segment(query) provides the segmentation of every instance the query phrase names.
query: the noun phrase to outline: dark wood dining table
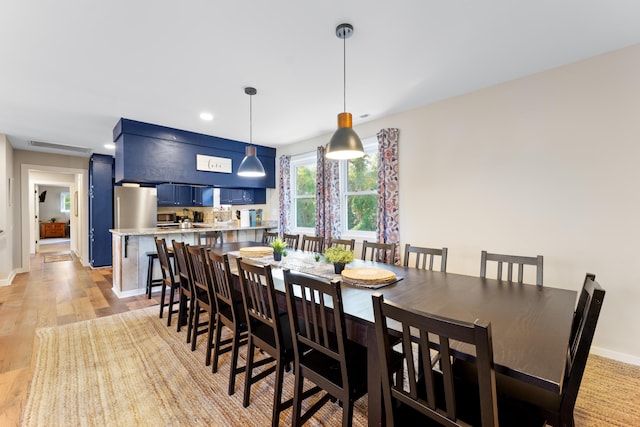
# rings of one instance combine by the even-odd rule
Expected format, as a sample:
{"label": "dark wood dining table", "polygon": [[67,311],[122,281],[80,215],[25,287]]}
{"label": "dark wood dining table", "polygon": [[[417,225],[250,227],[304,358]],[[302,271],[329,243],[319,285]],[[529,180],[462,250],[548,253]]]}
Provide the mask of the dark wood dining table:
{"label": "dark wood dining table", "polygon": [[[380,425],[382,418],[381,393],[372,301],[371,296],[376,292],[381,293],[385,299],[410,308],[437,315],[469,322],[479,319],[491,322],[498,389],[501,376],[526,382],[559,394],[563,385],[569,337],[577,293],[573,291],[545,286],[512,283],[491,279],[356,260],[347,266],[374,266],[393,271],[401,280],[386,287],[371,289],[342,284],[342,293],[348,338],[368,347],[368,413],[369,425]],[[264,244],[249,242],[227,243],[211,248],[218,253],[236,252],[243,247]],[[473,359],[474,355],[470,349],[461,346],[454,349],[456,357]],[[285,293],[280,271],[275,268],[273,273],[276,290]]]}

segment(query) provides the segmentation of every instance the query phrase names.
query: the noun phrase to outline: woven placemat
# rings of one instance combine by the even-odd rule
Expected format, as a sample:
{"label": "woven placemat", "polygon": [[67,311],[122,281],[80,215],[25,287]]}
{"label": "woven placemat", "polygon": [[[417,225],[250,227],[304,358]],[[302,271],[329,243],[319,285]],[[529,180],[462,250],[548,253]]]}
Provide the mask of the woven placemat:
{"label": "woven placemat", "polygon": [[239,254],[241,257],[254,258],[262,258],[268,256],[273,256],[273,250],[271,247],[263,246],[256,246],[254,247],[248,247],[240,249]]}
{"label": "woven placemat", "polygon": [[355,268],[348,268],[342,271],[342,275],[343,281],[346,283],[358,286],[374,287],[376,286],[389,284],[397,280],[396,274],[393,272],[382,268],[374,267],[357,267]]}

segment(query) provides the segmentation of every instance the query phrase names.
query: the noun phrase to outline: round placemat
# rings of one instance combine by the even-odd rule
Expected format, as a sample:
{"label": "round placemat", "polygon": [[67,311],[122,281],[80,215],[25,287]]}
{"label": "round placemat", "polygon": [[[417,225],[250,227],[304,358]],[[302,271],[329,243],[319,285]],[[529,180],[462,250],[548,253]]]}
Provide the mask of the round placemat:
{"label": "round placemat", "polygon": [[273,248],[269,247],[259,246],[253,247],[240,248],[239,254],[241,257],[254,258],[260,258],[273,255]]}

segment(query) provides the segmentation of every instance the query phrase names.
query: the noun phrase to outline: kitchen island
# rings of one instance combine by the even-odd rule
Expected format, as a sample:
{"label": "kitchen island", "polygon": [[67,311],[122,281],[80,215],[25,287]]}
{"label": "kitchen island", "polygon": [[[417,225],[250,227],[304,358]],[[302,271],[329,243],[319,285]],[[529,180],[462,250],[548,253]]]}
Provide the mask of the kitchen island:
{"label": "kitchen island", "polygon": [[[147,277],[148,259],[147,252],[156,252],[154,237],[164,238],[170,248],[172,240],[180,241],[192,245],[201,243],[201,237],[207,233],[222,232],[224,242],[253,241],[260,241],[264,231],[277,228],[277,223],[267,221],[264,225],[252,227],[222,226],[214,224],[196,223],[191,228],[169,227],[162,227],[131,229],[111,229],[112,237],[112,245],[113,291],[120,297],[126,297],[145,293]],[[153,272],[153,278],[162,277],[159,266],[155,261]]]}

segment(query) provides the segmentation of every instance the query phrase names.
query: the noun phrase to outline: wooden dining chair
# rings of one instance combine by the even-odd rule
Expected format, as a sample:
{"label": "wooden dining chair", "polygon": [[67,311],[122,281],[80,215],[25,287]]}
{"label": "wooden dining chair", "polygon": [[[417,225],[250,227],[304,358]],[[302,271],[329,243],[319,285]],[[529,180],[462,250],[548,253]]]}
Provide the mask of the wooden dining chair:
{"label": "wooden dining chair", "polygon": [[293,234],[283,233],[282,238],[286,243],[288,248],[295,250],[299,249],[298,248],[299,241],[300,237],[298,234]]}
{"label": "wooden dining chair", "polygon": [[200,244],[202,245],[211,246],[222,245],[224,242],[223,232],[219,230],[217,231],[210,231],[203,233],[201,233],[200,238]]}
{"label": "wooden dining chair", "polygon": [[489,253],[483,250],[481,253],[481,264],[480,277],[485,278],[487,270],[487,261],[494,261],[498,263],[497,268],[497,279],[502,281],[503,263],[507,264],[507,280],[511,282],[513,281],[513,270],[514,264],[518,266],[518,274],[517,283],[523,283],[524,267],[525,265],[536,266],[536,286],[543,286],[543,256],[539,255],[535,257],[518,256]]}
{"label": "wooden dining chair", "polygon": [[[194,326],[192,329],[191,350],[195,351],[197,343],[197,337],[202,334],[207,334],[205,362],[206,367],[210,364],[213,339],[215,330],[216,311],[214,289],[210,270],[207,259],[206,249],[202,247],[187,246],[187,251],[193,270],[193,288],[195,304],[194,309]],[[200,323],[200,317],[202,313],[208,314],[206,322]]]}
{"label": "wooden dining chair", "polygon": [[[517,411],[509,406],[507,402],[498,404],[490,323],[476,320],[473,324],[413,310],[385,300],[381,293],[375,293],[372,297],[375,322],[376,341],[381,374],[383,402],[387,426],[416,425],[435,423],[448,426],[473,426],[493,427],[499,425],[544,426],[545,420],[531,412]],[[467,383],[454,376],[452,364],[454,360],[452,346],[463,343],[473,347],[476,356],[474,366],[476,375],[474,383]],[[437,344],[441,356],[438,369],[433,369],[429,354],[433,343]],[[393,379],[394,372],[399,358],[406,371],[403,379]],[[401,345],[393,347],[390,337],[401,335]],[[398,332],[389,329],[388,320],[397,325]]]}
{"label": "wooden dining chair", "polygon": [[192,267],[189,263],[189,258],[187,254],[186,245],[182,242],[172,240],[172,244],[174,251],[174,257],[178,275],[180,287],[179,306],[177,332],[180,332],[183,321],[186,319],[187,327],[187,343],[191,342],[191,336],[193,325],[195,301],[193,298],[193,291],[192,278],[193,274]]}
{"label": "wooden dining chair", "polygon": [[[238,367],[239,348],[247,343],[248,333],[246,318],[241,292],[234,287],[227,254],[219,255],[210,250],[208,254],[214,286],[216,305],[216,327],[213,344],[213,353],[212,372],[216,373],[218,368],[219,356],[231,350],[228,393],[230,395],[234,394],[236,375],[245,371],[245,366]],[[231,338],[224,340],[220,339],[223,325],[231,330]]]}
{"label": "wooden dining chair", "polygon": [[[162,285],[159,317],[162,318],[165,305],[168,307],[167,326],[171,326],[172,314],[178,314],[179,310],[174,308],[174,304],[178,302],[175,298],[177,292],[179,292],[179,283],[173,271],[169,258],[169,254],[165,239],[155,237],[155,243],[162,274]],[[169,291],[169,303],[165,302],[167,288]]]}
{"label": "wooden dining chair", "polygon": [[567,354],[567,360],[564,379],[561,393],[554,393],[509,377],[501,378],[501,389],[513,399],[518,399],[521,404],[529,406],[545,417],[550,425],[562,427],[574,427],[574,408],[579,391],[606,291],[595,280],[595,275],[587,273],[580,293],[574,316]]}
{"label": "wooden dining chair", "polygon": [[324,237],[320,236],[303,235],[300,248],[302,251],[306,251],[320,253],[324,252]]}
{"label": "wooden dining chair", "polygon": [[395,252],[396,248],[394,243],[381,243],[369,242],[364,240],[362,244],[362,251],[361,260],[367,260],[381,262],[391,264],[395,264]]}
{"label": "wooden dining chair", "polygon": [[[336,399],[342,403],[343,411],[342,426],[350,426],[352,422],[354,401],[367,393],[367,348],[347,340],[340,281],[336,280],[331,282],[285,269],[283,273],[286,292],[287,306],[293,337],[295,381],[292,426],[301,426],[326,403],[332,399]],[[325,390],[326,394],[302,415],[302,401],[316,392]],[[305,379],[317,386],[303,394],[303,385]],[[331,302],[330,306],[326,305],[327,300]]]}
{"label": "wooden dining chair", "polygon": [[415,268],[433,270],[434,257],[438,256],[441,258],[440,267],[440,272],[446,272],[447,258],[448,250],[446,247],[441,249],[428,248],[424,247],[412,246],[406,243],[403,260],[403,264],[405,267],[409,267],[411,254],[415,254],[414,261]]}
{"label": "wooden dining chair", "polygon": [[278,232],[272,232],[264,231],[263,234],[262,239],[262,243],[267,244],[268,244],[272,243],[275,239],[279,237],[279,236]]}
{"label": "wooden dining chair", "polygon": [[[248,329],[247,358],[243,406],[247,407],[250,403],[251,385],[275,372],[272,418],[272,426],[277,427],[279,423],[280,413],[292,405],[293,399],[282,402],[283,379],[285,367],[293,363],[294,357],[288,314],[284,310],[280,311],[276,302],[275,290],[270,265],[259,265],[246,261],[239,257],[237,261],[238,272],[241,285],[241,289]],[[276,363],[254,376],[253,369],[274,362]],[[256,349],[269,356],[257,361],[254,360]]]}
{"label": "wooden dining chair", "polygon": [[328,242],[327,247],[342,245],[346,247],[350,248],[351,252],[355,250],[355,239],[347,239],[329,238]]}

